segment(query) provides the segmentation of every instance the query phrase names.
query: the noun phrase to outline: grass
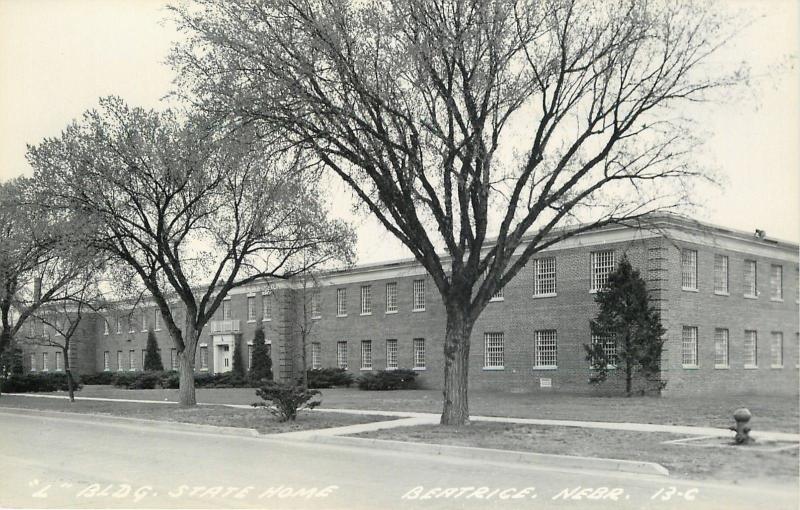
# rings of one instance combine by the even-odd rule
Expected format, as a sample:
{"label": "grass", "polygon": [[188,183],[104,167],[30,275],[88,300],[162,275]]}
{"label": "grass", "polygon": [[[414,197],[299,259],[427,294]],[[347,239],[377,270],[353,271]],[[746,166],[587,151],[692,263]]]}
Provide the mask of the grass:
{"label": "grass", "polygon": [[[475,415],[591,421],[634,422],[674,425],[706,426],[724,428],[733,424],[732,414],[738,407],[748,407],[753,414],[750,426],[754,429],[797,433],[800,428],[800,407],[797,397],[769,396],[707,396],[701,395],[681,397],[607,397],[553,393],[547,394],[514,394],[506,392],[470,391],[470,413]],[[403,390],[383,392],[341,388],[322,390],[323,408],[361,409],[441,413],[442,394],[440,390]],[[127,390],[106,386],[85,386],[78,396],[177,401],[177,390]],[[211,403],[249,404],[257,400],[253,389],[197,389],[198,402]]]}
{"label": "grass", "polygon": [[710,479],[740,483],[763,483],[796,484],[798,477],[798,449],[775,452],[765,452],[746,447],[702,447],[667,444],[661,442],[684,437],[671,434],[587,429],[568,427],[524,425],[479,422],[475,422],[463,427],[423,426],[395,428],[360,434],[356,436],[391,440],[526,451],[531,452],[658,462],[670,470],[671,476],[696,480]]}
{"label": "grass", "polygon": [[265,408],[251,408],[245,409],[220,406],[198,406],[194,408],[181,408],[174,404],[151,404],[77,400],[72,404],[66,399],[34,398],[4,395],[0,398],[0,408],[18,408],[117,416],[152,420],[255,429],[263,434],[267,434],[334,427],[387,420],[393,418],[380,416],[364,416],[335,413],[316,413],[300,412],[295,421],[280,422]]}

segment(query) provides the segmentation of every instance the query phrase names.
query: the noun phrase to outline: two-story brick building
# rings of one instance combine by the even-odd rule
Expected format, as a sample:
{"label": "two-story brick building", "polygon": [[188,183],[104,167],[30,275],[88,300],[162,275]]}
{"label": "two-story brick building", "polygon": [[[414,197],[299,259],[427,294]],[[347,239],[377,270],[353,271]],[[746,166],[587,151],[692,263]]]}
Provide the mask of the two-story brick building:
{"label": "two-story brick building", "polygon": [[[706,392],[748,393],[755,392],[797,394],[800,345],[798,318],[798,248],[795,244],[668,215],[653,220],[646,229],[614,225],[575,236],[539,253],[489,304],[473,328],[469,369],[471,387],[523,391],[593,391],[588,382],[591,372],[583,345],[593,341],[589,325],[597,310],[593,297],[622,256],[626,256],[646,279],[654,304],[659,308],[667,333],[661,368],[667,395]],[[203,333],[195,362],[197,372],[224,372],[230,370],[234,344],[247,354],[256,328],[263,327],[271,347],[275,377],[290,379],[300,376],[302,355],[301,329],[307,330],[305,351],[308,368],[340,366],[356,374],[372,370],[410,368],[420,372],[420,382],[427,387],[441,387],[443,374],[444,309],[437,290],[423,268],[414,259],[389,263],[371,264],[320,275],[313,286],[295,282],[261,282],[234,290]],[[126,311],[122,305],[116,312],[88,319],[71,354],[72,365],[79,372],[142,370],[147,331],[152,328],[157,334],[165,367],[177,367],[175,351],[154,307]],[[39,349],[25,353],[27,370],[59,370],[54,354]]]}

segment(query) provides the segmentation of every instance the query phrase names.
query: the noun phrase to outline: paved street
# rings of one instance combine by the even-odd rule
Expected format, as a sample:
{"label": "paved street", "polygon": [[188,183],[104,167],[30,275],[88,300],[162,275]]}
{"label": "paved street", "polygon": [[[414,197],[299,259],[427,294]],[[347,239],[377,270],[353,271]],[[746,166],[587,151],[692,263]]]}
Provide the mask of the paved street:
{"label": "paved street", "polygon": [[0,412],[0,507],[161,508],[521,508],[751,508],[796,509],[798,494],[788,488],[742,487],[720,484],[682,482],[664,477],[566,471],[381,450],[211,434],[135,425],[108,424],[94,417],[62,419]]}

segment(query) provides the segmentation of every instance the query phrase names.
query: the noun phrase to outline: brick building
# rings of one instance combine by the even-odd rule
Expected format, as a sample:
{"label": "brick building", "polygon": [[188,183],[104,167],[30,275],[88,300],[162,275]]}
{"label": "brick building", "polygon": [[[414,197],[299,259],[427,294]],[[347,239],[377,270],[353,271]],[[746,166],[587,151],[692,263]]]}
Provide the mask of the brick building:
{"label": "brick building", "polygon": [[[469,367],[471,387],[522,391],[594,392],[587,382],[591,373],[583,345],[593,341],[589,321],[596,313],[594,294],[623,254],[642,273],[667,330],[661,377],[668,382],[664,394],[707,392],[797,394],[800,339],[798,320],[798,245],[766,238],[759,230],[755,235],[666,215],[653,220],[647,230],[614,225],[572,237],[540,253],[488,305],[473,329]],[[262,282],[234,290],[202,334],[196,360],[197,372],[224,372],[230,370],[234,344],[238,344],[246,359],[256,327],[261,324],[270,344],[276,378],[298,378],[302,365],[301,329],[309,330],[306,341],[307,367],[341,366],[354,373],[395,368],[412,368],[420,373],[419,381],[426,387],[441,387],[443,376],[444,308],[437,291],[424,269],[412,259],[390,263],[363,265],[322,275],[313,286],[304,288],[297,282]],[[76,337],[70,360],[77,373],[141,370],[148,329],[156,332],[165,368],[177,367],[176,353],[154,306],[89,317]],[[54,350],[26,350],[25,370],[59,370]],[[621,382],[613,376],[608,386]]]}

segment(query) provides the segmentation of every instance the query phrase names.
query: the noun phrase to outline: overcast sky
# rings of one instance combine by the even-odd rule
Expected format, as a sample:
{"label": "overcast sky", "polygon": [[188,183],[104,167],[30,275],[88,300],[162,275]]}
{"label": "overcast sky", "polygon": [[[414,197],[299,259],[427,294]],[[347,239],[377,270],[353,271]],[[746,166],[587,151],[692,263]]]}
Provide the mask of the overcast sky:
{"label": "overcast sky", "polygon": [[[26,143],[37,143],[45,136],[56,136],[66,124],[97,103],[98,97],[111,94],[122,96],[129,104],[157,108],[162,97],[169,91],[173,73],[163,62],[176,34],[173,27],[162,21],[166,15],[162,0],[0,0],[0,180],[32,172],[25,159]],[[774,65],[798,54],[800,14],[797,0],[723,0],[724,7],[756,20],[718,57],[726,61],[748,61],[756,78],[751,88],[733,101],[704,108],[701,126],[709,141],[697,160],[716,165],[725,180],[723,188],[699,187],[696,191],[705,208],[695,215],[698,219],[748,231],[760,227],[770,236],[796,241],[800,238],[800,85],[796,59],[793,66],[776,71]],[[373,219],[358,216],[359,262],[375,262],[408,254]],[[348,203],[337,203],[336,211],[349,212]]]}

